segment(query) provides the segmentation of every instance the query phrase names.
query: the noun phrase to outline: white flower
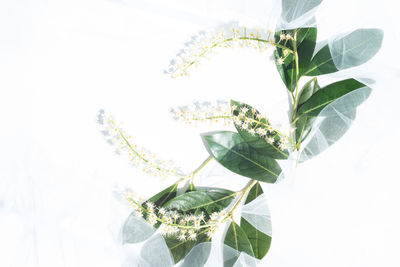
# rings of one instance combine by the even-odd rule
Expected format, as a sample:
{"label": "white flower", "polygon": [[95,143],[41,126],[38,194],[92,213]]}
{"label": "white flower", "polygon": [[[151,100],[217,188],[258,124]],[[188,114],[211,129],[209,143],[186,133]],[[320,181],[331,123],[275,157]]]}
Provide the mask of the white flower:
{"label": "white flower", "polygon": [[267,137],[267,142],[271,144],[273,144],[275,140],[273,139],[275,138],[270,137],[268,139]]}
{"label": "white flower", "polygon": [[280,40],[285,40],[286,39],[286,35],[284,34],[280,34]]}
{"label": "white flower", "polygon": [[259,114],[257,114],[256,117],[257,120],[261,120],[261,119],[265,118],[265,115]]}
{"label": "white flower", "polygon": [[147,210],[150,212],[154,212],[154,204],[150,202],[149,202],[145,205],[147,206]]}
{"label": "white flower", "polygon": [[186,215],[184,218],[184,219],[186,222],[190,222],[192,220],[192,216],[190,215]]}
{"label": "white flower", "polygon": [[185,233],[181,233],[178,238],[180,241],[185,241],[186,239],[186,234]]}
{"label": "white flower", "polygon": [[278,64],[280,65],[284,64],[284,61],[282,57],[280,57],[277,61]]}
{"label": "white flower", "polygon": [[148,219],[148,223],[152,226],[156,224],[157,222],[157,217],[154,213],[150,213],[152,214],[149,214]]}
{"label": "white flower", "polygon": [[247,110],[248,111],[250,110],[246,107],[242,107],[241,112],[241,113],[246,114]]}
{"label": "white flower", "polygon": [[190,241],[191,240],[196,240],[197,236],[197,235],[191,228],[188,233]]}
{"label": "white flower", "polygon": [[248,124],[246,123],[247,122],[243,123],[241,127],[242,127],[242,129],[246,130],[248,128]]}
{"label": "white flower", "polygon": [[176,221],[177,220],[178,220],[180,216],[179,215],[177,212],[174,212],[171,217]]}
{"label": "white flower", "polygon": [[135,213],[136,216],[138,217],[142,217],[143,215],[142,211],[141,210],[137,210]]}
{"label": "white flower", "polygon": [[172,224],[173,223],[172,218],[168,217],[167,217],[163,220],[165,220],[166,224]]}
{"label": "white flower", "polygon": [[158,213],[162,215],[165,215],[166,211],[165,208],[162,207],[158,209]]}
{"label": "white flower", "polygon": [[215,221],[217,221],[219,217],[219,216],[218,212],[213,212],[210,216],[210,220]]}
{"label": "white flower", "polygon": [[197,220],[202,221],[203,221],[205,217],[203,212],[202,212],[197,216]]}
{"label": "white flower", "polygon": [[195,223],[193,224],[196,229],[197,227],[197,230],[200,226],[200,222],[201,221],[197,220],[193,222]]}
{"label": "white flower", "polygon": [[279,146],[280,149],[283,150],[287,149],[287,145],[283,143],[282,142]]}
{"label": "white flower", "polygon": [[241,118],[240,120],[239,116],[234,116],[233,121],[234,119],[234,123],[239,126],[242,124]]}
{"label": "white flower", "polygon": [[252,128],[248,130],[249,133],[254,136],[255,134],[255,130]]}
{"label": "white flower", "polygon": [[179,228],[175,226],[169,226],[169,233],[171,234],[175,234],[179,232]]}
{"label": "white flower", "polygon": [[283,49],[283,55],[286,56],[290,53],[289,52],[286,48],[284,51]]}
{"label": "white flower", "polygon": [[260,136],[264,136],[268,133],[267,132],[264,128],[259,128],[258,127],[257,132]]}
{"label": "white flower", "polygon": [[161,233],[163,236],[167,235],[169,230],[168,231],[168,226],[164,224],[162,224],[159,229],[160,229]]}

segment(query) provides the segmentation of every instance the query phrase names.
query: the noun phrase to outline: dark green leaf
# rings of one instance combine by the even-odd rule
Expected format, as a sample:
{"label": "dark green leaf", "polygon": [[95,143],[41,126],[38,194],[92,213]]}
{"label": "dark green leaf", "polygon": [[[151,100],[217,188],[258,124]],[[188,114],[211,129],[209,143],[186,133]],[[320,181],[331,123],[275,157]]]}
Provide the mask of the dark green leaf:
{"label": "dark green leaf", "polygon": [[[279,43],[280,37],[280,33],[289,34],[293,37],[296,36],[296,47],[298,56],[299,64],[299,76],[296,75],[296,65],[293,54],[284,55],[284,49],[277,47],[274,54],[276,61],[276,65],[280,74],[282,79],[289,91],[294,91],[296,87],[297,81],[304,72],[308,67],[310,63],[315,47],[317,35],[317,28],[299,28],[292,30],[280,31],[276,32],[275,37],[275,41]],[[292,50],[294,50],[294,46],[293,41],[281,41],[281,44],[287,47]],[[284,64],[279,64],[277,59],[284,58]]]}
{"label": "dark green leaf", "polygon": [[215,211],[219,211],[228,206],[236,195],[236,192],[224,189],[216,188],[202,188],[197,191],[188,192],[172,199],[167,203],[166,203],[164,207],[170,209],[174,209],[179,210],[185,212],[190,210],[205,209],[209,215],[210,214]]}
{"label": "dark green leaf", "polygon": [[[319,90],[306,101],[298,110],[297,117],[304,115],[311,116],[317,116],[323,108],[332,102],[341,97],[353,91],[361,88],[366,87],[366,85],[354,79],[348,79],[337,82],[333,83]],[[357,107],[360,103],[354,102],[352,107]]]}
{"label": "dark green leaf", "polygon": [[313,78],[305,84],[299,94],[298,106],[299,105],[300,105],[307,101],[314,93],[320,89],[320,87],[318,83],[317,78]]}
{"label": "dark green leaf", "polygon": [[313,123],[315,121],[315,117],[303,116],[297,120],[295,124],[296,126],[296,142],[298,143],[303,141],[308,135],[311,132]]}
{"label": "dark green leaf", "polygon": [[240,175],[265,182],[274,183],[277,179],[281,171],[279,164],[275,160],[260,153],[254,148],[247,144],[239,134],[227,131],[221,131],[212,133],[204,134],[203,137],[204,142],[210,154],[222,165],[228,169]]}
{"label": "dark green leaf", "polygon": [[[266,255],[270,247],[272,238],[264,233],[258,230],[246,220],[242,216],[240,225],[243,230],[246,234],[252,246],[253,253],[256,258],[261,259]],[[264,193],[259,183],[256,183],[252,188],[249,193],[245,202],[246,205],[262,194]]]}
{"label": "dark green leaf", "polygon": [[[177,192],[178,184],[176,183],[158,193],[143,203],[143,207],[147,209],[147,203],[152,203],[157,207],[161,207],[170,200],[174,198],[176,196]],[[154,225],[154,228],[158,228],[161,224],[162,223],[158,222]],[[144,218],[147,219],[147,214],[144,214]]]}
{"label": "dark green leaf", "polygon": [[379,50],[381,46],[383,38],[383,31],[379,29],[358,29],[342,37],[335,40],[329,45],[328,44],[322,47],[313,58],[307,70],[304,75],[313,76],[331,73],[338,71],[338,68],[343,69],[349,68],[361,65],[371,59]]}
{"label": "dark green leaf", "polygon": [[311,61],[315,47],[316,43],[317,35],[317,28],[300,28],[297,33],[297,50],[299,61],[299,75],[301,76],[308,67]]}
{"label": "dark green leaf", "polygon": [[202,242],[204,242],[208,240],[208,236],[207,236],[206,232],[202,232],[197,235],[197,239],[195,240],[191,240],[179,241],[178,236],[174,235],[164,237],[166,243],[169,248],[174,259],[174,262],[177,263],[185,257],[191,250],[194,246]]}
{"label": "dark green leaf", "polygon": [[171,186],[158,193],[146,201],[147,202],[151,202],[155,204],[157,206],[162,206],[171,199],[172,199],[176,196],[178,185],[179,184],[175,184]]}
{"label": "dark green leaf", "polygon": [[[244,114],[255,122],[249,123],[248,127],[257,131],[257,129],[261,128],[267,131],[267,135],[264,137],[259,136],[257,133],[253,135],[246,130],[242,129],[239,125],[235,124],[236,129],[243,139],[251,146],[256,149],[260,153],[271,158],[276,159],[287,159],[289,155],[289,151],[287,149],[282,151],[278,146],[279,141],[280,137],[276,132],[268,133],[266,125],[270,123],[264,118],[258,120],[257,115],[261,115],[259,111],[255,109],[251,106],[247,104],[232,100],[231,101],[231,107],[236,105],[236,109],[233,113],[233,115],[238,115],[238,111],[245,107],[250,110]],[[270,137],[274,137],[276,140],[276,142],[272,144],[268,143],[266,139],[264,139]]]}
{"label": "dark green leaf", "polygon": [[339,71],[338,70],[333,61],[331,53],[328,45],[326,45],[320,49],[317,54],[313,57],[312,61],[309,66],[308,70],[304,73],[304,75],[309,76],[314,76],[331,73],[335,72]]}
{"label": "dark green leaf", "polygon": [[232,248],[236,251],[236,255],[233,257],[228,253],[224,252],[224,267],[233,266],[237,259],[240,255],[240,251],[246,253],[251,256],[254,256],[252,247],[250,242],[242,228],[233,221],[232,221],[226,233],[224,244]]}

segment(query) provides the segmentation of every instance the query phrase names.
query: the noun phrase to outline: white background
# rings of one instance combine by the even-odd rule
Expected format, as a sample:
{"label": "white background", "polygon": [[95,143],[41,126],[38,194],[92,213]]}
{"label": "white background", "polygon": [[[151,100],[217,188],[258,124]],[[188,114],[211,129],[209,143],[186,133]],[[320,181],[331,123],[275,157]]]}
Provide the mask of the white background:
{"label": "white background", "polygon": [[[173,80],[162,73],[169,61],[188,39],[200,29],[211,28],[235,19],[263,27],[271,14],[270,1],[181,1],[129,0],[9,1],[1,0],[0,6],[0,266],[120,266],[122,258],[117,236],[121,215],[117,212],[112,190],[115,185],[129,186],[146,197],[171,181],[161,183],[130,167],[125,160],[114,155],[97,131],[95,117],[101,107],[123,121],[136,140],[162,157],[174,159],[187,171],[196,168],[207,156],[199,135],[204,129],[178,124],[169,118],[168,108],[197,100],[238,99],[266,111],[277,110],[283,115],[286,110],[286,92],[269,55],[245,50],[221,51],[188,78]],[[397,1],[326,0],[318,10],[319,40],[354,27],[380,27],[386,31],[382,51],[368,63],[377,82],[371,97],[360,107],[355,124],[340,141],[316,158],[298,167],[294,184],[268,186],[267,191],[273,221],[273,243],[264,265],[275,267],[347,266],[352,267],[400,266],[398,255],[400,232],[398,151],[400,134],[399,119],[399,63],[400,21],[396,17]]]}

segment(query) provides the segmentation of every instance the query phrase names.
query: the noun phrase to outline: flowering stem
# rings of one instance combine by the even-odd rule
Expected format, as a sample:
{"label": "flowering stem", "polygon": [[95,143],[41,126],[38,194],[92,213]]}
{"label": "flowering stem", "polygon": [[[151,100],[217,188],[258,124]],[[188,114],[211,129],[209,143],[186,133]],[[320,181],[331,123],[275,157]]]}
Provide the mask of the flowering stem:
{"label": "flowering stem", "polygon": [[272,41],[255,37],[248,37],[244,36],[246,37],[241,37],[229,38],[222,40],[224,41],[217,42],[208,48],[204,49],[204,51],[186,66],[183,70],[184,73],[185,71],[195,63],[203,56],[212,49],[225,43],[237,40],[246,40],[255,41],[263,43],[267,43],[273,46],[275,46],[286,50],[290,53],[294,53],[294,51],[283,45],[278,44]]}
{"label": "flowering stem", "polygon": [[[212,116],[208,117],[203,118],[206,120],[223,119],[228,119],[233,120],[233,116]],[[293,139],[279,131],[280,130],[274,129],[275,132],[281,136],[287,138],[292,145],[296,145]],[[260,121],[254,120],[250,121],[253,123],[255,123],[261,125],[265,127],[268,127],[269,125],[264,123]],[[202,119],[196,118],[192,118],[192,120],[200,120]]]}
{"label": "flowering stem", "polygon": [[[196,227],[192,225],[184,225],[173,223],[169,223],[162,219],[157,216],[156,220],[166,225],[172,226],[183,229],[198,229],[211,227],[215,225],[216,224],[205,224],[197,226]],[[133,201],[131,202],[135,203],[138,206],[141,211],[147,214],[151,214],[152,212],[147,211],[147,209],[142,206],[139,202]]]}
{"label": "flowering stem", "polygon": [[[126,144],[133,153],[142,160],[146,162],[147,163],[150,161],[138,153],[136,149],[133,147],[132,146],[125,136],[124,135],[123,133],[119,128],[118,131],[120,135],[123,139]],[[179,174],[175,172],[175,173],[172,174],[179,178],[183,179],[187,176]],[[154,168],[160,171],[167,171],[157,166],[154,166]]]}

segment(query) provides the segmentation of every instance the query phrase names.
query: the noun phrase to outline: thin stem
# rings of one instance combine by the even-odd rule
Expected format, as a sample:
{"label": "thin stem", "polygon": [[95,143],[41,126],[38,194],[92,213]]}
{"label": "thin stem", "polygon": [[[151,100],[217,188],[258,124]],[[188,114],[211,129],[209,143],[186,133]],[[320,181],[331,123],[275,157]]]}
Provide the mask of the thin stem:
{"label": "thin stem", "polygon": [[243,190],[240,191],[242,195],[241,196],[229,213],[228,217],[233,217],[233,214],[236,209],[239,205],[245,196],[252,186],[256,181],[257,180],[251,180],[246,186]]}
{"label": "thin stem", "polygon": [[294,34],[293,46],[294,50],[294,56],[296,71],[296,85],[295,92],[294,101],[291,119],[291,123],[293,123],[295,119],[295,116],[298,103],[298,99],[299,95],[298,96],[299,91],[299,89],[298,91],[300,77],[299,76],[299,61],[297,49],[297,31],[295,31]]}
{"label": "thin stem", "polygon": [[193,172],[193,175],[197,174],[200,171],[210,162],[215,158],[213,156],[209,156],[197,169]]}

